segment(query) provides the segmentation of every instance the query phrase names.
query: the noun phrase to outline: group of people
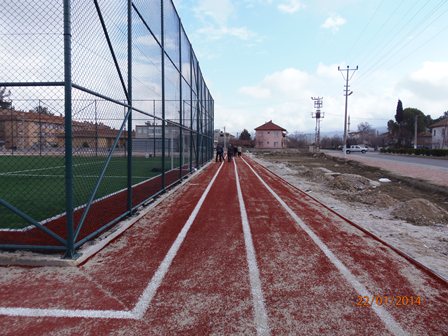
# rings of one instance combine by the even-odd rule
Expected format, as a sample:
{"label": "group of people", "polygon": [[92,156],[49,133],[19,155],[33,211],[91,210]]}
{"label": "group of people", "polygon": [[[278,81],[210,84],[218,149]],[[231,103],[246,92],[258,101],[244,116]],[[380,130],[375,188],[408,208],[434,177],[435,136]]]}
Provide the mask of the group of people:
{"label": "group of people", "polygon": [[[233,156],[237,156],[241,157],[242,149],[240,146],[236,147],[229,143],[227,147],[227,156],[228,162],[231,162],[231,160]],[[215,161],[217,162],[219,161],[220,162],[224,160],[224,149],[222,145],[221,144],[217,144],[216,149],[216,157]]]}

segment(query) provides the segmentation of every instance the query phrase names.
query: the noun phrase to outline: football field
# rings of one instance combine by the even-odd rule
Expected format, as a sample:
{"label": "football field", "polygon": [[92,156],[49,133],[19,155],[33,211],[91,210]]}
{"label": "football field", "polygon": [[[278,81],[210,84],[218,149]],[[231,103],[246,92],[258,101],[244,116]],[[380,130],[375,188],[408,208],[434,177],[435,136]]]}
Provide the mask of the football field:
{"label": "football field", "polygon": [[[65,212],[65,164],[63,156],[0,156],[0,198],[27,214],[37,221],[42,221]],[[73,156],[73,178],[74,206],[78,207],[86,204],[91,196],[106,162],[106,156]],[[127,188],[127,157],[112,157],[107,167],[94,199],[106,196]],[[158,157],[132,157],[132,186],[160,174],[162,169],[162,159]],[[0,228],[22,228],[29,225],[22,219],[4,207],[0,205]],[[166,162],[166,169],[171,168],[171,162]]]}

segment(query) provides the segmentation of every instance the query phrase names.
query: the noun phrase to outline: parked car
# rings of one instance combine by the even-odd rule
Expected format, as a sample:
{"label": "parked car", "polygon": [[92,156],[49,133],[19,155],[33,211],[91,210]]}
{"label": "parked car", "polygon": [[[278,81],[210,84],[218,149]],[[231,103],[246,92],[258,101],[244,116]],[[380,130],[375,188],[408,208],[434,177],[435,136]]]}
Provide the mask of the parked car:
{"label": "parked car", "polygon": [[368,148],[364,146],[358,145],[351,145],[351,146],[346,148],[345,150],[346,154],[350,154],[352,152],[362,152],[360,153],[365,154],[368,150]]}

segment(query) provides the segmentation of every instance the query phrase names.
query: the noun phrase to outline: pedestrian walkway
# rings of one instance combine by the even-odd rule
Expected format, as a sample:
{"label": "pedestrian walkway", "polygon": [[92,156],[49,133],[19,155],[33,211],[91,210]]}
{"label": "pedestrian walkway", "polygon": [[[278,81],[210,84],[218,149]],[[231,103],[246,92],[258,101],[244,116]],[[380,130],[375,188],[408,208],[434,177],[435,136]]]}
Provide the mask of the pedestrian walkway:
{"label": "pedestrian walkway", "polygon": [[448,160],[442,161],[446,163],[446,167],[441,167],[418,164],[414,164],[406,162],[401,162],[397,160],[389,160],[372,153],[363,154],[357,153],[344,155],[343,152],[326,150],[327,151],[323,151],[326,155],[360,162],[368,166],[376,167],[390,172],[400,176],[404,176],[427,181],[434,184],[442,186],[448,186]]}
{"label": "pedestrian walkway", "polygon": [[36,268],[0,267],[0,325],[2,335],[65,335],[69,334],[114,335],[207,335],[211,334],[268,335],[351,335],[364,334],[387,335],[443,335],[448,329],[448,284],[397,254],[386,246],[248,158],[236,158],[229,162],[213,162],[82,266],[67,268],[46,267]]}

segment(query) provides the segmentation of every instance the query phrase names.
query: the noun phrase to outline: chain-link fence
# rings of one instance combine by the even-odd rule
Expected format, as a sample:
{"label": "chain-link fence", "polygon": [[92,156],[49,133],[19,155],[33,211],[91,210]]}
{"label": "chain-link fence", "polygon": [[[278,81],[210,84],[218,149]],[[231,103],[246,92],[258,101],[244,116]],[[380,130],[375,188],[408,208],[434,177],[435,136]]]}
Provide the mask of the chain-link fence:
{"label": "chain-link fence", "polygon": [[64,251],[67,257],[74,257],[77,248],[117,222],[209,160],[213,154],[213,100],[203,78],[195,55],[171,0],[133,0],[24,1],[2,0],[0,6],[0,248]]}

